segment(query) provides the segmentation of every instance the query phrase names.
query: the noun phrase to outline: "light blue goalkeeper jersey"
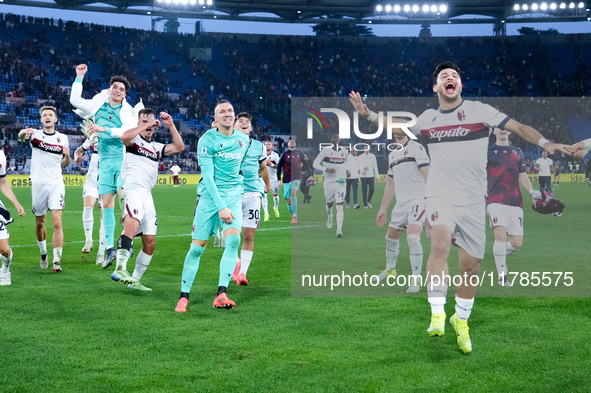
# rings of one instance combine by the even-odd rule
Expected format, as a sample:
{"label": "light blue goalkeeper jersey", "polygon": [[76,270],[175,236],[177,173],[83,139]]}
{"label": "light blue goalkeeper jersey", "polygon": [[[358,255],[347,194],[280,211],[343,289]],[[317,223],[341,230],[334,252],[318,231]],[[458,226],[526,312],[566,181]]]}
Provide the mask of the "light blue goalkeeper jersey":
{"label": "light blue goalkeeper jersey", "polygon": [[[124,156],[123,143],[120,138],[114,138],[104,133],[99,133],[98,153],[101,160],[108,157],[111,158],[116,157],[122,160]],[[95,123],[106,128],[120,128],[122,124],[120,117],[120,112],[122,105],[112,106],[106,101],[97,112],[95,116]]]}
{"label": "light blue goalkeeper jersey", "polygon": [[241,170],[244,178],[244,192],[259,192],[264,195],[264,189],[263,184],[259,176],[260,163],[266,159],[266,153],[262,142],[254,139],[250,139],[251,141],[250,147],[247,153]]}
{"label": "light blue goalkeeper jersey", "polygon": [[[228,201],[243,194],[243,179],[240,174],[240,170],[246,153],[249,148],[250,140],[248,136],[234,128],[233,134],[229,136],[225,136],[216,129],[209,130],[199,139],[197,148],[199,164],[202,170],[202,173],[213,168],[213,181],[222,200]],[[215,201],[218,197],[215,190],[208,189],[205,181],[201,181],[197,188],[197,193],[202,197],[207,196]]]}

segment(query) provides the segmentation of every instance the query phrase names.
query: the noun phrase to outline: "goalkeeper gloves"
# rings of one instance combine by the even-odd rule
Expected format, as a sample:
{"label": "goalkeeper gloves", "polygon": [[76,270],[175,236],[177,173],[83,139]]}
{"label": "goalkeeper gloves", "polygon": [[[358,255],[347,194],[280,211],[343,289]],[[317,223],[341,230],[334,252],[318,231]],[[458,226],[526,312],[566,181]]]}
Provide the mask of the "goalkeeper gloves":
{"label": "goalkeeper gloves", "polygon": [[94,145],[98,143],[99,134],[96,132],[89,134],[87,130],[90,125],[94,124],[93,120],[89,119],[84,119],[81,125],[80,126],[83,133],[88,139],[91,145]]}

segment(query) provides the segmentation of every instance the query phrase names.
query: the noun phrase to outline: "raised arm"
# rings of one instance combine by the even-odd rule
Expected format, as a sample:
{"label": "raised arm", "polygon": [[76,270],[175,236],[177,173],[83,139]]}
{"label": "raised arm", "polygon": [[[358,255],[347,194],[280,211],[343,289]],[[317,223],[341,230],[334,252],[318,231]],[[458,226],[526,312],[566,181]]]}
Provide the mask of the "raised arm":
{"label": "raised arm", "polygon": [[537,130],[530,126],[521,123],[515,120],[511,119],[502,127],[508,131],[535,145],[537,145],[545,149],[550,154],[554,154],[556,150],[563,152],[571,156],[573,150],[570,146],[562,144],[550,142],[540,134]]}
{"label": "raised arm", "polygon": [[377,226],[382,227],[386,224],[387,220],[387,210],[389,206],[394,198],[395,194],[395,188],[394,181],[392,177],[386,174],[385,181],[385,187],[380,209],[377,216],[376,221]]}
{"label": "raised arm", "polygon": [[[388,117],[384,115],[382,119],[379,118],[378,114],[370,110],[364,102],[359,92],[351,91],[349,95],[349,100],[350,102],[358,113],[369,121],[376,125],[380,125],[380,120],[382,125],[388,125]],[[408,133],[401,128],[393,128],[392,133],[399,136],[406,136],[412,139],[416,139],[416,136],[409,131]],[[407,120],[400,118],[394,118],[394,124],[399,123],[405,124]]]}
{"label": "raised arm", "polygon": [[167,144],[164,151],[164,155],[166,156],[179,153],[185,150],[185,146],[181,136],[175,126],[172,118],[169,114],[165,112],[160,112],[160,118],[162,121],[168,128],[171,134],[173,140],[173,144]]}

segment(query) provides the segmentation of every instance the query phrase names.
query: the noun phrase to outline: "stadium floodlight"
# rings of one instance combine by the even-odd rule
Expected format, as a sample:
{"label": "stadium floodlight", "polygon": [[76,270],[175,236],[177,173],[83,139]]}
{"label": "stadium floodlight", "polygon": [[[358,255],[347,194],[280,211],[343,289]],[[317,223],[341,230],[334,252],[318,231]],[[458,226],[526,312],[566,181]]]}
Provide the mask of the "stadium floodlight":
{"label": "stadium floodlight", "polygon": [[181,0],[181,2],[183,5],[187,5],[189,1],[187,0]]}
{"label": "stadium floodlight", "polygon": [[557,7],[556,3],[551,3],[550,5],[550,9],[552,10],[556,10],[557,8]]}
{"label": "stadium floodlight", "polygon": [[561,9],[565,9],[566,8],[566,4],[564,3],[560,3],[559,9],[560,8]]}
{"label": "stadium floodlight", "polygon": [[210,6],[213,4],[213,0],[207,0],[207,5]]}
{"label": "stadium floodlight", "polygon": [[395,4],[394,8],[393,6],[394,12],[399,13],[401,10],[401,6],[397,4],[396,6]]}
{"label": "stadium floodlight", "polygon": [[190,4],[192,5],[196,5],[197,1],[198,0],[190,0]]}
{"label": "stadium floodlight", "polygon": [[432,13],[436,13],[438,10],[438,9],[437,5],[432,5],[430,9]]}
{"label": "stadium floodlight", "polygon": [[392,6],[388,4],[385,8],[386,12],[391,12],[392,10]]}
{"label": "stadium floodlight", "polygon": [[443,4],[439,6],[439,12],[444,13],[446,13],[448,9],[447,5]]}
{"label": "stadium floodlight", "polygon": [[547,7],[547,3],[541,3],[540,8],[540,9],[544,11],[547,10],[548,6]]}
{"label": "stadium floodlight", "polygon": [[412,6],[412,10],[415,14],[416,13],[419,11],[419,6],[415,4],[415,5]]}
{"label": "stadium floodlight", "polygon": [[378,12],[382,12],[383,8],[382,5],[377,5],[376,7],[376,11]]}
{"label": "stadium floodlight", "polygon": [[205,4],[205,0],[199,0],[199,5],[204,5]]}
{"label": "stadium floodlight", "polygon": [[569,2],[569,9],[574,9],[575,8],[575,4],[571,2],[570,4]]}
{"label": "stadium floodlight", "polygon": [[422,11],[424,13],[430,12],[429,11],[430,6],[429,8],[429,6],[425,4],[424,6],[423,4]]}
{"label": "stadium floodlight", "polygon": [[166,4],[170,4],[171,2],[171,0],[164,0]]}
{"label": "stadium floodlight", "polygon": [[582,2],[581,2],[578,4],[578,8],[584,8],[585,6],[586,5]]}
{"label": "stadium floodlight", "polygon": [[515,11],[519,11],[520,10],[520,6],[517,4],[516,3],[513,7],[514,12]]}
{"label": "stadium floodlight", "polygon": [[406,4],[408,5],[404,5],[404,12],[408,12],[406,13],[410,12],[411,8],[410,5]]}
{"label": "stadium floodlight", "polygon": [[538,9],[538,5],[537,3],[533,3],[531,6],[532,11],[537,11]]}
{"label": "stadium floodlight", "polygon": [[523,4],[522,6],[522,10],[527,11],[529,8],[527,4]]}

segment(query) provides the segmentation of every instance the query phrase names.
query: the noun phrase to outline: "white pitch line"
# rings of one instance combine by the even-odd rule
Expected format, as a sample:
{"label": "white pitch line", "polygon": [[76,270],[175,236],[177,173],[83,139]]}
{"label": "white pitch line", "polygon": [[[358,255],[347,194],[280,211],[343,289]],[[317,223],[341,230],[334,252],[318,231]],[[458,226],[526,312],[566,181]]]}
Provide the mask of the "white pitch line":
{"label": "white pitch line", "polygon": [[[257,229],[257,231],[268,231],[279,230],[296,229],[301,228],[318,227],[322,225],[297,225],[299,226],[290,227],[268,228]],[[156,234],[157,238],[180,237],[190,237],[191,235],[190,233],[188,234],[164,235],[157,235]],[[32,246],[38,247],[38,244],[27,244],[23,245],[10,245],[11,248],[30,247],[34,247]],[[85,241],[69,241],[66,243],[85,243]],[[47,245],[51,245],[51,243],[47,243]]]}

